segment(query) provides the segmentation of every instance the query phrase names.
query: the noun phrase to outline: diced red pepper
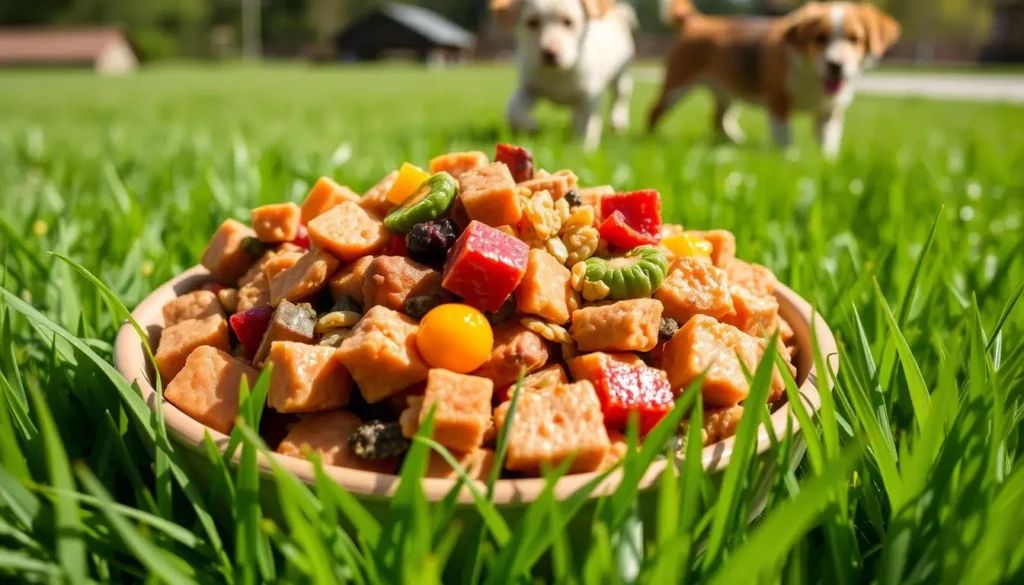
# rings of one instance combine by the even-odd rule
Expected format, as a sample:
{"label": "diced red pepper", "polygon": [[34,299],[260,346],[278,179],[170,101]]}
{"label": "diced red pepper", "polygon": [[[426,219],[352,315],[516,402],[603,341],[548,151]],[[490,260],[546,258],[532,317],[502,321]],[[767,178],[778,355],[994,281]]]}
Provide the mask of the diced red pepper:
{"label": "diced red pepper", "polygon": [[636,191],[603,195],[600,201],[600,214],[602,218],[607,219],[617,211],[622,213],[625,223],[635,231],[655,238],[654,243],[659,242],[662,222],[661,217],[661,201],[660,194],[655,190]]}
{"label": "diced red pepper", "polygon": [[664,373],[660,370],[642,365],[633,365],[607,360],[596,382],[596,389],[601,402],[606,426],[620,431],[625,430],[631,412],[637,412],[640,434],[644,435],[651,431],[674,407],[674,397],[669,383]]}
{"label": "diced red pepper", "polygon": [[503,162],[509,169],[513,178],[517,183],[532,179],[534,174],[534,163],[532,154],[524,148],[515,145],[499,143],[496,146],[495,162]]}
{"label": "diced red pepper", "polygon": [[483,311],[493,312],[498,310],[522,280],[527,267],[529,247],[526,243],[499,230],[474,220],[467,227],[455,244],[444,267],[442,287],[464,298],[465,302]]}
{"label": "diced red pepper", "polygon": [[308,229],[304,223],[300,223],[296,236],[291,243],[295,245],[306,249],[310,249],[310,242]]}
{"label": "diced red pepper", "polygon": [[212,293],[216,294],[226,287],[219,283],[209,283],[201,287],[204,291],[214,292]]}
{"label": "diced red pepper", "polygon": [[616,210],[599,225],[598,230],[601,237],[617,248],[624,250],[630,250],[638,246],[655,244],[660,240],[655,236],[637,231],[628,224],[622,212]]}
{"label": "diced red pepper", "polygon": [[229,321],[231,327],[243,348],[247,359],[252,360],[257,352],[263,337],[269,326],[275,311],[273,307],[267,305],[263,305],[232,315]]}
{"label": "diced red pepper", "polygon": [[664,352],[665,342],[660,342],[649,352],[650,360],[650,364],[654,367],[662,369]]}
{"label": "diced red pepper", "polygon": [[385,246],[382,253],[389,256],[408,256],[407,246],[404,236],[392,235],[391,240]]}

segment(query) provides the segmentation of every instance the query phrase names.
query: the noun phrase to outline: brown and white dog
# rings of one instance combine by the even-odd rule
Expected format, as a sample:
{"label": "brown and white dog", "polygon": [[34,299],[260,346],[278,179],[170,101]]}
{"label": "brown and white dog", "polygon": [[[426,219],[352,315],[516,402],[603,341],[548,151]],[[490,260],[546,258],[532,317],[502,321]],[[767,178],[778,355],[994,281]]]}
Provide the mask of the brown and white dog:
{"label": "brown and white dog", "polygon": [[536,132],[537,127],[529,113],[538,100],[545,100],[572,108],[574,130],[588,151],[599,146],[602,129],[601,107],[606,93],[612,94],[611,127],[618,131],[626,130],[629,123],[629,106],[633,85],[628,69],[634,55],[633,29],[636,25],[635,13],[629,5],[611,0],[491,0],[491,8],[500,21],[514,29],[519,80],[516,91],[508,103],[507,120],[514,131]]}
{"label": "brown and white dog", "polygon": [[849,2],[812,2],[782,18],[715,17],[698,13],[689,0],[662,0],[663,18],[681,31],[667,57],[662,91],[649,112],[648,129],[652,132],[663,115],[695,85],[709,86],[715,99],[714,129],[721,137],[738,143],[744,138],[736,120],[734,102],[741,101],[762,105],[768,110],[773,138],[780,147],[788,147],[791,142],[789,119],[793,112],[808,112],[816,117],[817,136],[824,155],[831,159],[838,154],[843,134],[845,113],[853,98],[855,82],[864,68],[873,64],[899,37],[900,25],[872,5]]}

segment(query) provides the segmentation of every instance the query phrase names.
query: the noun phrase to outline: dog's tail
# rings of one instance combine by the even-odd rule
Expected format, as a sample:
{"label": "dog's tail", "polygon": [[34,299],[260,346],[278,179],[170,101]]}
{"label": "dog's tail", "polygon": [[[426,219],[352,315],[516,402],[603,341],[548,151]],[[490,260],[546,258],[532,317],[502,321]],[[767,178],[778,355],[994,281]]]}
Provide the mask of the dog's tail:
{"label": "dog's tail", "polygon": [[698,12],[690,0],[660,0],[661,16],[663,22],[670,27],[677,28],[684,24],[685,20],[690,16]]}

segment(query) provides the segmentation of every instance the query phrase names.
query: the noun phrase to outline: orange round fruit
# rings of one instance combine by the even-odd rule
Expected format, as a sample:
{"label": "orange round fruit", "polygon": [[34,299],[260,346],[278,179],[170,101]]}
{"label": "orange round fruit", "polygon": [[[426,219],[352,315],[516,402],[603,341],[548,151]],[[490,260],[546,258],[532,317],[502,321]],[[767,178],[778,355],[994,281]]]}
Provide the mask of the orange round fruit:
{"label": "orange round fruit", "polygon": [[431,367],[447,369],[459,373],[468,373],[480,367],[490,356],[493,346],[493,333],[490,324],[482,312],[468,305],[456,303],[451,303],[438,306],[428,312],[420,321],[417,337],[417,347],[422,357]]}

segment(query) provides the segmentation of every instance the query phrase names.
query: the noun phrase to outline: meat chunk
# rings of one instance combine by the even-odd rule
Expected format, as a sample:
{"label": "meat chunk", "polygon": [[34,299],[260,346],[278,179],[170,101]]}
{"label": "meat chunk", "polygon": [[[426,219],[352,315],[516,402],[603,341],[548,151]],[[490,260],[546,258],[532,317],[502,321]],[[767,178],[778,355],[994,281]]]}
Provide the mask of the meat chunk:
{"label": "meat chunk", "polygon": [[793,345],[795,335],[794,331],[788,322],[779,315],[776,318],[776,327],[779,331],[780,339],[784,345],[790,346]]}
{"label": "meat chunk", "polygon": [[741,404],[736,406],[715,408],[714,407],[706,408],[703,414],[703,423],[702,434],[704,445],[709,445],[733,436],[745,410]]}
{"label": "meat chunk", "polygon": [[224,351],[230,351],[228,324],[223,314],[216,314],[200,319],[185,320],[163,330],[155,358],[164,385],[172,380],[184,366],[189,355],[198,347],[209,346]]}
{"label": "meat chunk", "polygon": [[343,409],[318,413],[308,414],[295,424],[277,448],[279,454],[297,458],[306,459],[306,452],[316,452],[324,465],[352,468],[378,473],[393,474],[398,468],[401,461],[397,458],[376,460],[363,460],[350,451],[348,441],[349,437],[362,422],[356,415]]}
{"label": "meat chunk", "polygon": [[725,268],[730,282],[743,286],[752,292],[764,296],[772,296],[777,282],[775,275],[767,268],[757,264],[749,263],[734,258],[727,263]]}
{"label": "meat chunk", "polygon": [[255,233],[248,227],[233,219],[227,219],[222,223],[214,234],[203,254],[201,264],[206,267],[213,276],[224,283],[233,283],[249,269],[256,259],[249,255],[241,246],[242,240],[248,237],[254,237]]}
{"label": "meat chunk", "polygon": [[626,438],[620,431],[610,430],[608,432],[610,442],[610,446],[599,468],[602,471],[609,469],[618,463],[626,454],[628,450],[628,446]]}
{"label": "meat chunk", "polygon": [[304,254],[294,265],[273,277],[270,282],[271,305],[276,306],[283,300],[297,301],[312,295],[321,289],[326,285],[328,277],[335,271],[338,265],[338,260],[332,255],[321,249],[313,249]]}
{"label": "meat chunk", "polygon": [[570,301],[575,293],[570,284],[571,273],[558,259],[542,249],[530,249],[526,273],[514,292],[518,312],[536,315],[554,324],[563,324],[570,320]]}
{"label": "meat chunk", "polygon": [[563,198],[569,190],[575,188],[577,184],[575,175],[569,174],[562,174],[556,173],[556,174],[534,178],[526,181],[520,182],[518,186],[528,189],[532,194],[541,191],[548,191],[553,199],[557,200]]}
{"label": "meat chunk", "polygon": [[[586,472],[598,469],[604,460],[610,446],[598,397],[592,385],[586,381],[573,384],[560,385],[547,392],[521,393],[509,430],[505,466],[508,470],[537,473],[544,467],[555,467],[572,457],[569,472]],[[499,406],[494,412],[495,426],[503,429],[511,402],[506,402]]]}
{"label": "meat chunk", "polygon": [[[702,395],[706,405],[723,407],[732,406],[745,399],[749,393],[750,388],[743,371],[743,365],[753,374],[764,355],[767,341],[751,336],[730,325],[720,323],[709,317],[698,314],[684,325],[665,346],[663,362],[673,389],[678,392],[684,389],[707,369],[702,386]],[[777,369],[773,371],[771,386],[773,393],[784,391],[783,379]]]}
{"label": "meat chunk", "polygon": [[336,356],[348,370],[368,403],[374,403],[426,379],[428,370],[420,355],[416,345],[417,324],[411,318],[379,305],[370,309],[353,329],[350,335],[336,351]]}
{"label": "meat chunk", "polygon": [[219,432],[229,434],[239,413],[239,389],[243,376],[252,388],[259,375],[258,371],[234,358],[225,351],[211,346],[201,346],[191,352],[180,372],[165,388],[164,398],[191,418]]}
{"label": "meat chunk", "polygon": [[460,190],[459,195],[470,218],[494,227],[517,224],[523,215],[515,183],[508,168],[504,163],[497,162],[463,173],[459,178]]}
{"label": "meat chunk", "polygon": [[566,361],[574,381],[588,381],[595,383],[608,361],[616,362],[628,365],[643,365],[643,361],[636,355],[632,353],[613,353],[595,352],[577,356]]}
{"label": "meat chunk", "polygon": [[734,283],[729,286],[734,304],[735,313],[721,317],[721,321],[732,325],[744,332],[755,337],[763,337],[772,334],[778,314],[779,304],[773,296],[756,294],[745,287]]}
{"label": "meat chunk", "polygon": [[734,312],[733,302],[725,271],[714,266],[705,258],[694,256],[687,256],[676,260],[663,283],[655,292],[653,296],[663,304],[665,315],[683,325],[695,314],[704,314],[717,319]]}
{"label": "meat chunk", "polygon": [[[464,453],[452,452],[459,465],[470,479],[481,481],[485,481],[489,478],[495,463],[495,454],[491,449],[479,448]],[[424,477],[450,479],[454,480],[460,477],[456,470],[442,457],[436,451],[431,451]]]}
{"label": "meat chunk", "polygon": [[202,319],[214,315],[224,316],[224,312],[216,294],[206,290],[198,290],[181,296],[167,303],[162,310],[165,327],[169,327],[190,319]]}
{"label": "meat chunk", "polygon": [[402,256],[378,256],[370,262],[363,278],[361,296],[365,308],[381,305],[393,310],[404,312],[404,302],[411,297],[430,294],[437,295],[443,299],[450,299],[450,295],[441,287],[442,277],[441,272]]}
{"label": "meat chunk", "polygon": [[270,243],[289,242],[295,239],[297,235],[301,218],[301,212],[299,206],[290,202],[277,204],[271,204],[258,207],[252,210],[252,223],[253,229],[260,241]]}
{"label": "meat chunk", "polygon": [[352,262],[362,256],[379,252],[390,238],[390,234],[378,217],[370,213],[355,203],[346,200],[308,223],[309,236],[312,243],[346,262]]}
{"label": "meat chunk", "polygon": [[387,193],[398,178],[398,171],[394,170],[384,177],[364,194],[359,201],[359,206],[367,211],[377,217],[384,217],[397,206],[386,198]]}
{"label": "meat chunk", "polygon": [[[559,385],[570,383],[563,366],[555,363],[524,377],[522,385],[522,392],[539,392],[548,391]],[[495,390],[493,402],[499,404],[511,398],[517,384],[513,383]]]}
{"label": "meat chunk", "polygon": [[718,229],[714,230],[699,231],[691,230],[685,232],[704,239],[711,243],[712,247],[711,260],[716,267],[723,268],[730,264],[735,257],[736,249],[736,242],[735,235],[731,232],[727,230]]}
{"label": "meat chunk", "polygon": [[493,384],[490,380],[476,376],[461,374],[438,368],[429,371],[425,393],[422,400],[410,401],[410,409],[418,414],[415,418],[417,425],[412,425],[414,414],[406,415],[402,433],[411,438],[434,408],[433,439],[450,450],[468,452],[482,445],[484,436],[491,423],[491,403]]}
{"label": "meat chunk", "polygon": [[276,308],[267,330],[264,334],[253,360],[255,366],[260,367],[269,353],[274,342],[285,341],[291,341],[308,344],[313,344],[316,340],[315,328],[316,322],[316,313],[308,303],[296,305],[284,299]]}
{"label": "meat chunk", "polygon": [[495,327],[492,352],[488,360],[471,374],[490,379],[497,388],[517,382],[521,369],[526,375],[537,370],[545,365],[549,358],[549,352],[544,339],[536,333],[525,328],[518,322],[508,322]]}
{"label": "meat chunk", "polygon": [[280,412],[308,412],[328,410],[348,405],[353,381],[344,366],[334,358],[335,347],[317,346],[297,342],[279,341],[272,343],[265,365],[273,366],[267,398],[268,406]]}
{"label": "meat chunk", "polygon": [[632,351],[645,352],[654,348],[658,340],[658,333],[663,310],[662,303],[653,299],[633,299],[605,305],[588,307],[576,310],[572,314],[571,334],[580,352],[603,351]]}
{"label": "meat chunk", "polygon": [[358,202],[361,197],[347,187],[340,185],[330,178],[325,176],[319,178],[313,186],[300,207],[302,222],[307,224],[320,215],[344,201]]}
{"label": "meat chunk", "polygon": [[596,209],[600,209],[600,204],[601,198],[605,195],[615,194],[614,186],[606,185],[582,188],[577,189],[578,194],[583,205],[588,205],[592,206]]}
{"label": "meat chunk", "polygon": [[370,265],[375,257],[367,255],[360,258],[336,271],[329,281],[329,285],[332,297],[336,300],[345,295],[350,295],[362,304],[364,303],[363,290],[363,285]]}
{"label": "meat chunk", "polygon": [[270,304],[270,286],[265,273],[261,272],[251,281],[238,289],[238,299],[237,312],[244,312],[256,307]]}
{"label": "meat chunk", "polygon": [[485,166],[489,163],[489,158],[485,153],[478,151],[471,151],[467,152],[457,152],[445,154],[434,158],[429,161],[429,169],[431,174],[442,172],[447,172],[457,179],[465,172]]}

